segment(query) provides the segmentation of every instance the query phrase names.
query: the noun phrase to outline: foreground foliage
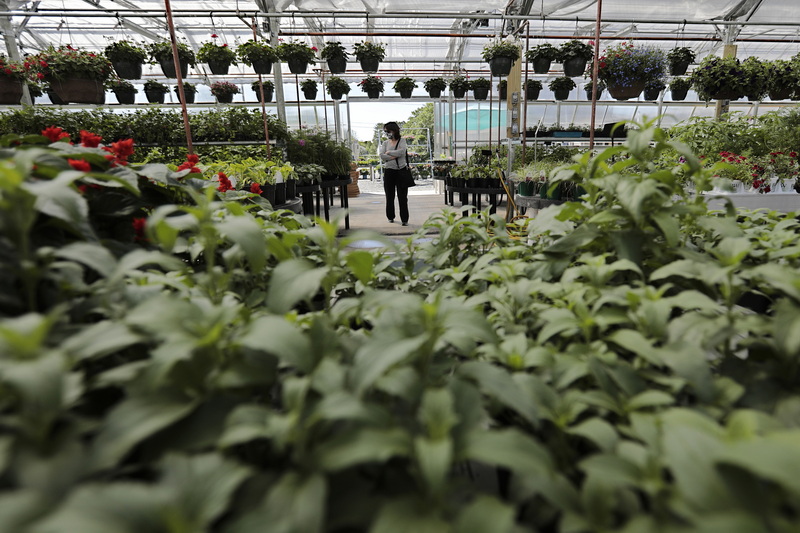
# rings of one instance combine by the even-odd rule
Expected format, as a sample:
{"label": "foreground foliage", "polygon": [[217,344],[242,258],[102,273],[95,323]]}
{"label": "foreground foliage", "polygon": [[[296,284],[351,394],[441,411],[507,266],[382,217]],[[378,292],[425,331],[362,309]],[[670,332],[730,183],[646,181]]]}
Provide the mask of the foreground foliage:
{"label": "foreground foliage", "polygon": [[[691,175],[697,191],[710,189],[710,176],[690,150],[646,126],[594,157],[586,153],[560,169],[555,179],[581,181],[585,200],[545,210],[529,224],[529,243],[508,238],[501,218],[486,213],[466,218],[448,210],[430,219],[418,237],[435,229],[439,235],[372,253],[349,246],[359,235],[337,238],[336,225],[279,212],[247,192],[218,192],[162,165],[112,165],[105,149],[8,137],[0,156],[0,252],[3,256],[0,319],[0,532],[247,532],[276,532],[623,532],[796,531],[800,501],[795,465],[800,464],[800,399],[798,395],[800,292],[796,218],[775,213],[710,213],[701,199],[687,196],[677,177]],[[651,163],[669,148],[687,160],[680,168],[663,170]],[[622,172],[632,164],[643,170],[633,175]]]}

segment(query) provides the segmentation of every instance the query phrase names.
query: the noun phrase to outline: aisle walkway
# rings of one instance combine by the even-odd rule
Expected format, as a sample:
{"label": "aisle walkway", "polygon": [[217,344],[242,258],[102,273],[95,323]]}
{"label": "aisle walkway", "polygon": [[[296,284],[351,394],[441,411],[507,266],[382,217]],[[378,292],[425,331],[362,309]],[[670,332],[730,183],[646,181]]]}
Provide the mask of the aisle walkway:
{"label": "aisle walkway", "polygon": [[[358,180],[360,195],[349,198],[350,212],[350,230],[371,230],[386,235],[410,235],[422,226],[428,217],[450,207],[444,204],[444,194],[435,192],[432,180],[418,181],[418,186],[409,190],[409,208],[410,216],[409,225],[404,227],[400,223],[399,218],[393,223],[389,223],[385,215],[385,197],[382,187],[382,183],[378,181]],[[331,210],[331,219],[342,212],[338,196]],[[506,208],[505,198],[497,210],[501,216],[505,216]],[[339,226],[344,232],[344,221]]]}

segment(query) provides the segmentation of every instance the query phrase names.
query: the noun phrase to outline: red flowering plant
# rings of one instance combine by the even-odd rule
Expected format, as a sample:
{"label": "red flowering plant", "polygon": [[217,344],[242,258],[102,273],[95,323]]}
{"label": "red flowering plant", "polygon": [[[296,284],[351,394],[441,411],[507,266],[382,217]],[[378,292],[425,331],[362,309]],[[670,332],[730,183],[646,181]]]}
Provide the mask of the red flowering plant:
{"label": "red flowering plant", "polygon": [[97,80],[104,83],[110,80],[114,74],[111,62],[103,55],[88,51],[75,48],[70,45],[65,45],[57,48],[50,47],[26,60],[25,65],[27,69],[36,74],[38,78],[48,81],[72,78]]}
{"label": "red flowering plant", "polygon": [[238,86],[230,82],[219,81],[217,82],[213,82],[210,86],[211,93],[216,97],[224,96],[229,95],[238,94],[240,91]]}
{"label": "red flowering plant", "polygon": [[[218,44],[214,41],[209,42],[204,42],[199,49],[197,53],[197,59],[198,61],[207,63],[208,61],[224,63],[231,65],[236,65],[236,54],[233,49],[230,48],[227,43]],[[216,40],[219,36],[216,34],[212,34],[211,37]]]}
{"label": "red flowering plant", "polygon": [[23,64],[13,61],[12,61],[0,53],[0,76],[7,79],[18,81],[23,81],[29,78],[30,75],[28,66],[24,62]]}
{"label": "red flowering plant", "polygon": [[[766,169],[754,159],[750,159],[746,156],[726,151],[719,152],[720,160],[714,164],[712,170],[716,178],[721,178],[733,181],[739,181],[746,186],[752,186],[757,189],[755,182],[760,179],[759,187],[763,187],[763,176]],[[770,192],[761,190],[760,192]]]}

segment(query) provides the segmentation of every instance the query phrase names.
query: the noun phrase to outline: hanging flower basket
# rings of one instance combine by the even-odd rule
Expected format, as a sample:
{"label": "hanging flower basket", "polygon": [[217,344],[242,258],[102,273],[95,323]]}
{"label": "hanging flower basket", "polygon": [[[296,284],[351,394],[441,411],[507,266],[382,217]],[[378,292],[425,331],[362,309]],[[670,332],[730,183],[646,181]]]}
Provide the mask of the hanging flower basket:
{"label": "hanging flower basket", "polygon": [[320,52],[320,57],[326,61],[331,74],[340,74],[346,72],[348,53],[342,44],[336,41],[326,42]]}
{"label": "hanging flower basket", "polygon": [[482,51],[482,56],[484,60],[488,62],[491,72],[493,76],[508,76],[514,63],[520,56],[520,50],[519,43],[512,41],[503,40],[490,43],[485,46]]}
{"label": "hanging flower basket", "polygon": [[225,61],[217,60],[207,60],[207,63],[212,74],[217,75],[226,75],[229,73],[230,63]]}
{"label": "hanging flower basket", "polygon": [[354,54],[359,62],[363,71],[367,73],[377,72],[379,68],[379,64],[385,58],[385,47],[380,44],[368,41],[363,42],[359,42],[354,45]]}
{"label": "hanging flower basket", "polygon": [[125,40],[116,41],[105,47],[104,54],[112,64],[114,69],[119,77],[125,79],[141,79],[142,73],[142,67],[147,57],[147,53],[144,48],[131,41]]}
{"label": "hanging flower basket", "polygon": [[54,80],[50,82],[51,88],[64,103],[103,104],[105,101],[105,92],[103,83],[95,80],[74,78],[72,79]]}
{"label": "hanging flower basket", "polygon": [[117,88],[112,90],[113,91],[119,104],[131,105],[135,103],[135,95],[137,94],[137,90],[134,88]]}
{"label": "hanging flower basket", "polygon": [[23,91],[23,82],[18,80],[14,80],[6,78],[0,78],[0,104],[9,105],[16,105],[20,103]]}
{"label": "hanging flower basket", "polygon": [[125,79],[142,79],[143,63],[134,63],[126,61],[112,61],[113,68],[119,77]]}
{"label": "hanging flower basket", "polygon": [[[147,47],[151,57],[158,62],[164,75],[169,78],[176,78],[176,72],[173,58],[171,42],[167,41],[149,43]],[[195,64],[196,57],[193,51],[184,43],[177,43],[177,48],[181,74],[185,78],[188,74],[188,66]]]}
{"label": "hanging flower basket", "polygon": [[626,100],[638,97],[644,89],[646,83],[642,80],[636,80],[638,81],[633,81],[628,85],[620,85],[609,83],[607,88],[610,95],[617,100]]}

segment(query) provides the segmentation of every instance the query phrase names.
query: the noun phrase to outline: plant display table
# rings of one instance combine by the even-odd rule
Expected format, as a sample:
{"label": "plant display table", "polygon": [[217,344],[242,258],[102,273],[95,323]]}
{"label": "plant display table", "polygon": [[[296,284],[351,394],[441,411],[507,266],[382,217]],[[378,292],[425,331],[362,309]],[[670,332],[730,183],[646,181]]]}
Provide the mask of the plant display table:
{"label": "plant display table", "polygon": [[[302,203],[302,213],[307,216],[320,215],[320,209],[321,189],[319,183],[315,183],[313,184],[296,186],[296,193],[300,196]],[[316,196],[316,204],[314,201]]]}
{"label": "plant display table", "polygon": [[722,193],[720,192],[708,193],[704,195],[709,204],[709,208],[716,209],[724,209],[725,205],[724,198],[730,199],[734,206],[738,208],[757,209],[761,208],[785,212],[800,211],[800,194],[793,191],[791,192],[776,193],[772,192],[763,194],[757,193]]}
{"label": "plant display table", "polygon": [[462,206],[465,199],[473,206],[473,212],[482,210],[482,196],[486,194],[489,198],[489,202],[491,207],[490,212],[495,213],[499,200],[506,192],[502,186],[498,187],[479,187],[459,186],[445,185],[445,191],[446,201],[447,205],[454,206],[455,201],[454,197],[456,193],[461,195]]}
{"label": "plant display table", "polygon": [[352,182],[349,176],[341,179],[331,180],[323,180],[320,185],[323,201],[324,216],[326,221],[329,221],[329,210],[333,192],[337,187],[339,190],[339,194],[342,208],[345,209],[345,229],[349,229],[349,203],[347,191],[347,186]]}

